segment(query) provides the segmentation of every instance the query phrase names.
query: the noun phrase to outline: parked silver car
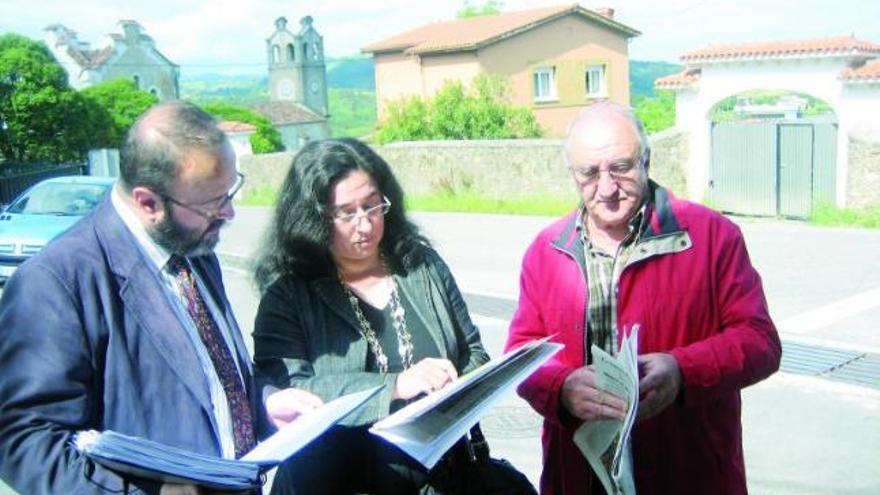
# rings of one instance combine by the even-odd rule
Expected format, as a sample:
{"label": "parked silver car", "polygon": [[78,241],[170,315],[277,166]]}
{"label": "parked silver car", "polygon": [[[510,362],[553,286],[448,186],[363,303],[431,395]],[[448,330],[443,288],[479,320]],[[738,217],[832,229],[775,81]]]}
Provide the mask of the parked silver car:
{"label": "parked silver car", "polygon": [[66,176],[53,178],[39,182],[22,193],[0,212],[0,284],[4,283],[12,274],[20,264],[38,252],[52,239],[66,230],[95,207],[114,182],[115,178],[84,176]]}

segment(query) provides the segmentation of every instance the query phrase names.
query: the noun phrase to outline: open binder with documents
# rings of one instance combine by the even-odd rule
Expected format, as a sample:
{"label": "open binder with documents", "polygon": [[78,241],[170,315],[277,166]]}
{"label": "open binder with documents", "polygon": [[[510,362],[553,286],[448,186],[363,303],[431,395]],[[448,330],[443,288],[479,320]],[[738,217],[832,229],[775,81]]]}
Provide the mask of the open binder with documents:
{"label": "open binder with documents", "polygon": [[143,438],[130,436],[112,431],[82,431],[75,434],[72,441],[75,447],[94,461],[124,475],[164,482],[194,484],[209,488],[224,490],[248,490],[262,485],[264,472],[288,458],[364,403],[381,389],[380,386],[338,398],[307,414],[281,429],[238,460],[228,459],[199,454],[151,441]]}

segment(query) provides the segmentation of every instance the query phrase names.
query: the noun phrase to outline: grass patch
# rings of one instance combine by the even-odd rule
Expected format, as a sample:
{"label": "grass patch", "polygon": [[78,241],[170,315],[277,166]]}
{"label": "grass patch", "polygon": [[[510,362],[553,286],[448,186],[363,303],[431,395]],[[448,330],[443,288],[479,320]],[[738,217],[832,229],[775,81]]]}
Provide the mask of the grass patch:
{"label": "grass patch", "polygon": [[558,216],[569,212],[575,207],[576,201],[572,199],[563,199],[555,197],[540,196],[500,199],[485,198],[473,192],[453,193],[444,192],[425,195],[412,195],[407,197],[407,209],[414,211],[454,212],[505,214],[525,215]]}
{"label": "grass patch", "polygon": [[823,226],[860,227],[876,229],[880,229],[880,206],[858,210],[854,209],[839,208],[835,206],[827,205],[821,205],[814,208],[810,221],[811,223]]}
{"label": "grass patch", "polygon": [[[525,197],[505,199],[495,199],[483,197],[473,192],[457,193],[444,192],[425,195],[411,195],[406,198],[408,211],[480,213],[523,215],[550,216],[559,216],[569,212],[576,206],[576,200],[544,196]],[[264,187],[249,191],[246,196],[242,197],[238,204],[242,206],[274,206],[277,200],[277,189],[269,187]]]}

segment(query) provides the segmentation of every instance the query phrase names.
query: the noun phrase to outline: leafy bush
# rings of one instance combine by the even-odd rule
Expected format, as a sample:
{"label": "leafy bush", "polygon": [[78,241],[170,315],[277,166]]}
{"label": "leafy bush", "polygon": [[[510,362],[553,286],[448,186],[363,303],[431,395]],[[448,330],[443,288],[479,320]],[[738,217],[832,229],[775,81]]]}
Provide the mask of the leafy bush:
{"label": "leafy bush", "polygon": [[507,81],[500,75],[481,74],[474,78],[470,92],[458,81],[447,81],[432,99],[425,101],[415,96],[391,102],[388,107],[386,119],[378,125],[376,140],[380,143],[395,141],[462,139],[499,139],[540,137],[542,133],[535,117],[527,108],[510,105]]}
{"label": "leafy bush", "polygon": [[648,134],[652,134],[674,126],[675,122],[675,96],[672,91],[664,90],[658,90],[655,97],[637,96],[633,99],[633,108],[637,116],[643,123]]}

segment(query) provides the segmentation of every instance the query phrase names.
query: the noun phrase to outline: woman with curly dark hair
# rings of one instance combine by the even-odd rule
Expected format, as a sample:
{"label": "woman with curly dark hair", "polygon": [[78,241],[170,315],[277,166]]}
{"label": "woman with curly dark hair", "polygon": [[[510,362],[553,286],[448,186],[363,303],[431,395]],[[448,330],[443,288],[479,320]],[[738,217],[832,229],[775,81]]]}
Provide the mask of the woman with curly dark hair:
{"label": "woman with curly dark hair", "polygon": [[368,427],[411,400],[444,387],[455,378],[489,360],[448,267],[405,215],[403,192],[386,162],[368,146],[350,137],[310,142],[297,154],[281,190],[269,236],[258,263],[256,277],[262,296],[254,331],[256,366],[279,386],[305,389],[328,401],[347,393],[385,384],[377,396],[280,468],[273,485],[273,493],[417,493],[427,481],[425,470],[396,448],[369,434]]}

